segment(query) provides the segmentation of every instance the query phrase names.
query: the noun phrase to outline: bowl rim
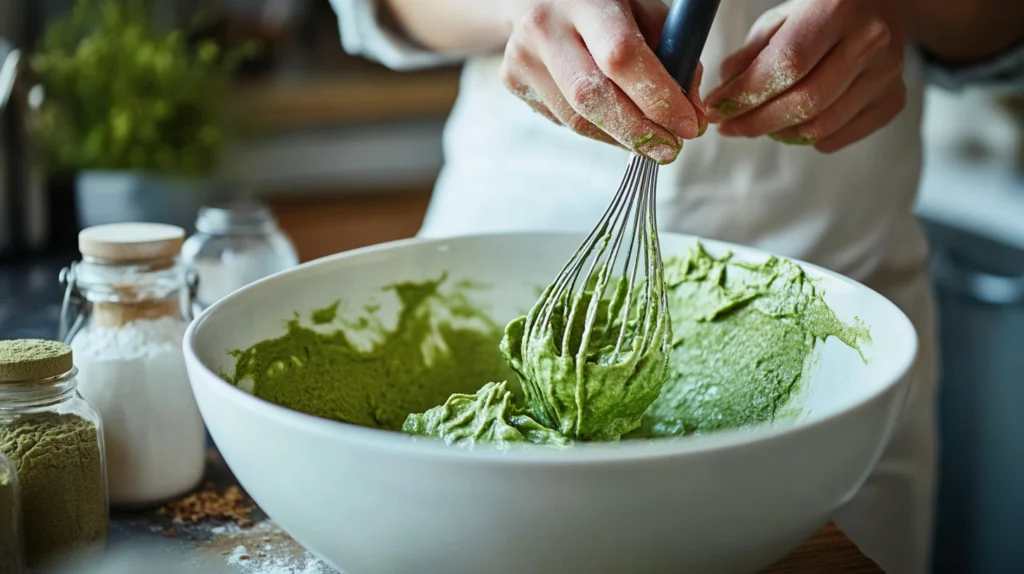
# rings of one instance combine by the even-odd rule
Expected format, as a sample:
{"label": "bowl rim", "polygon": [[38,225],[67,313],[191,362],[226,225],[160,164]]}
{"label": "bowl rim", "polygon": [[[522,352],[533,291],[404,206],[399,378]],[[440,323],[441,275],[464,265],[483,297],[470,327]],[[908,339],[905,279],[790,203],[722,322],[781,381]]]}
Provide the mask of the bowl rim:
{"label": "bowl rim", "polygon": [[[513,445],[504,449],[483,445],[467,448],[454,447],[434,439],[415,437],[396,431],[364,427],[350,423],[325,419],[281,406],[257,397],[227,382],[198,358],[194,343],[198,333],[214,314],[278,277],[334,264],[339,261],[363,255],[421,245],[441,246],[455,242],[491,239],[544,236],[554,239],[585,238],[585,233],[555,231],[504,231],[431,238],[416,237],[385,242],[337,253],[312,260],[253,282],[221,299],[206,309],[188,325],[182,342],[191,386],[203,386],[254,415],[254,419],[269,418],[283,425],[382,451],[390,451],[411,457],[443,458],[456,462],[535,464],[541,465],[608,464],[645,459],[658,459],[706,452],[739,449],[797,434],[813,432],[815,428],[850,417],[903,386],[908,388],[913,382],[913,370],[919,354],[919,341],[916,329],[904,312],[886,297],[862,283],[820,266],[794,258],[779,255],[817,274],[867,292],[892,311],[897,324],[910,338],[910,351],[883,385],[842,409],[820,416],[811,415],[799,420],[722,430],[702,435],[628,440],[615,443],[580,443],[566,450],[527,444]],[[700,242],[717,250],[726,250],[749,257],[767,257],[775,254],[757,248],[681,233],[661,232],[660,235]]]}

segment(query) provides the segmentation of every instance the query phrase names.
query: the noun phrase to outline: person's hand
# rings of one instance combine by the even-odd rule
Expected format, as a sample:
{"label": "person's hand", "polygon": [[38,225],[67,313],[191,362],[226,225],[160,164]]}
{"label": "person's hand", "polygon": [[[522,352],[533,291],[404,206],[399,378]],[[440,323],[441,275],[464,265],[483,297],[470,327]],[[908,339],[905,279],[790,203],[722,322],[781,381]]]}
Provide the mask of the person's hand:
{"label": "person's hand", "polygon": [[668,7],[660,0],[523,0],[512,24],[512,32],[505,51],[501,74],[506,86],[535,110],[555,122],[593,139],[618,144],[643,154],[661,163],[670,163],[678,156],[683,140],[698,137],[707,127],[707,116],[699,95],[700,70],[686,94],[664,68],[654,53]]}
{"label": "person's hand", "polygon": [[791,0],[762,15],[751,31],[745,46],[724,61],[721,69],[725,84],[711,92],[706,99],[712,122],[718,122],[721,135],[753,138],[767,135],[784,143],[815,146],[821,152],[832,153],[863,139],[885,126],[899,114],[906,102],[906,89],[902,77],[906,34],[899,2],[891,0]]}

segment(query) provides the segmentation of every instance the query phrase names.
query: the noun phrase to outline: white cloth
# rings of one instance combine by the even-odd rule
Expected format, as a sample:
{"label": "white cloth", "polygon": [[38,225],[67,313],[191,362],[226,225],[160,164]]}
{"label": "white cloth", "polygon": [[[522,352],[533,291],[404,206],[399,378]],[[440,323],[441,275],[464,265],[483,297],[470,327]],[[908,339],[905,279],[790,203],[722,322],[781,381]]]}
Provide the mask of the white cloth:
{"label": "white cloth", "polygon": [[965,66],[946,66],[925,55],[928,82],[950,90],[959,90],[969,86],[983,86],[993,91],[1004,91],[1019,93],[1024,87],[1024,42],[1020,42],[1014,47],[1009,49],[991,60]]}
{"label": "white cloth", "polygon": [[[909,93],[906,109],[893,123],[869,138],[835,155],[823,155],[808,147],[782,145],[769,139],[721,138],[713,127],[701,139],[688,143],[677,162],[660,170],[658,208],[661,229],[746,244],[827,267],[870,285],[894,301],[915,322],[921,338],[921,352],[910,402],[891,446],[857,497],[835,519],[864,552],[892,574],[924,574],[929,563],[936,450],[934,394],[937,376],[933,301],[927,277],[927,243],[911,211],[921,170],[922,146],[919,133],[923,104],[923,85],[920,61],[911,49],[905,75]],[[430,237],[490,231],[534,229],[589,230],[605,208],[623,173],[628,152],[581,137],[549,122],[506,91],[499,78],[500,55],[471,58],[464,68],[459,96],[444,135],[445,164],[420,235]],[[342,22],[344,48],[349,52],[375,58],[395,68],[417,67],[443,61],[379,26],[373,0],[333,0]],[[779,3],[775,0],[723,2],[703,55],[705,91],[719,83],[718,65],[732,51],[741,46],[751,25],[763,12]]]}

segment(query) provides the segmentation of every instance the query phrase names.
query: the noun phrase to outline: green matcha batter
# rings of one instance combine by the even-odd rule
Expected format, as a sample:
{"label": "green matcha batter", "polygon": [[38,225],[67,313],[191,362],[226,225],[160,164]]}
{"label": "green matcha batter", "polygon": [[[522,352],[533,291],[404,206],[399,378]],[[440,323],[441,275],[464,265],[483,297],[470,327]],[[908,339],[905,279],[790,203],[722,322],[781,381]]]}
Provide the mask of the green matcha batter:
{"label": "green matcha batter", "polygon": [[619,281],[610,297],[594,301],[593,293],[602,291],[603,274],[594,289],[573,297],[564,307],[568,294],[554,305],[549,327],[543,328],[547,296],[543,296],[527,316],[512,321],[506,328],[500,349],[519,376],[525,395],[526,409],[542,424],[576,440],[614,441],[639,426],[646,410],[658,396],[669,375],[669,345],[671,334],[668,318],[655,308],[662,295],[660,285],[655,285],[651,294],[652,303],[642,299],[642,288],[632,295],[638,299],[637,312],[623,323],[622,310],[628,306],[626,281]]}
{"label": "green matcha batter", "polygon": [[540,424],[514,404],[513,394],[507,387],[507,383],[488,383],[473,395],[453,394],[445,403],[422,414],[410,414],[401,430],[412,435],[437,436],[449,444],[474,444],[478,442],[491,442],[504,444],[518,442],[562,446],[568,446],[573,442],[558,432]]}
{"label": "green matcha batter", "polygon": [[798,388],[816,344],[832,335],[856,350],[869,339],[865,328],[843,324],[826,304],[818,287],[796,263],[774,257],[757,266],[730,262],[728,257],[716,261],[699,245],[689,255],[668,262],[666,271],[674,334],[669,380],[646,414],[642,428],[631,436],[672,436],[773,422]]}
{"label": "green matcha batter", "polygon": [[[282,336],[234,353],[238,361],[231,382],[251,384],[254,395],[276,404],[332,420],[438,438],[456,445],[524,443],[567,446],[578,440],[609,440],[684,435],[768,422],[778,417],[799,385],[817,343],[832,335],[855,349],[868,337],[864,328],[842,324],[825,303],[813,281],[790,261],[772,258],[757,266],[713,258],[699,245],[683,256],[665,259],[671,325],[655,326],[672,339],[670,358],[653,351],[639,352],[631,340],[612,353],[620,322],[596,321],[611,327],[593,333],[585,361],[565,361],[557,352],[567,343],[577,350],[583,318],[577,313],[561,342],[552,334],[565,332],[565,317],[556,316],[547,340],[537,341],[550,351],[524,355],[523,335],[529,315],[511,322],[504,331],[469,300],[466,284],[447,285],[445,278],[419,283],[402,283],[385,288],[402,304],[395,326],[386,329],[370,307],[359,318],[343,318],[338,304],[313,312],[308,321],[293,319]],[[599,302],[594,309],[607,315],[622,293],[618,290],[610,299]],[[371,344],[359,344],[353,332],[371,333]],[[547,378],[537,377],[545,361],[554,362]],[[586,297],[573,304],[590,307]]]}
{"label": "green matcha batter", "polygon": [[[288,322],[286,334],[233,353],[236,358],[235,373],[227,378],[236,384],[251,383],[254,396],[310,415],[374,428],[400,430],[407,416],[441,404],[453,393],[474,393],[485,380],[509,380],[513,375],[496,347],[502,330],[487,314],[468,303],[466,285],[457,285],[446,295],[440,289],[446,278],[431,281],[395,284],[384,289],[397,297],[401,310],[393,329],[383,327],[373,306],[354,319],[342,318],[338,303],[313,312],[308,323],[296,318]],[[368,338],[373,344],[359,344]]]}

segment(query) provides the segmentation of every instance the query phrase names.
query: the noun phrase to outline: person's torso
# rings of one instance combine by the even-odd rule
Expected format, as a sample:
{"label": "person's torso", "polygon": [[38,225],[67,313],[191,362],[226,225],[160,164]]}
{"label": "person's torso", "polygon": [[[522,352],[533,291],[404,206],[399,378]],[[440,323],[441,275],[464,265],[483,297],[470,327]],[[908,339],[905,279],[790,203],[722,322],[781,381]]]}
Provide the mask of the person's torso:
{"label": "person's torso", "polygon": [[[660,229],[737,242],[816,263],[880,287],[913,277],[918,284],[925,267],[928,247],[911,213],[921,167],[920,123],[923,104],[922,82],[916,59],[909,59],[905,76],[909,92],[907,107],[895,121],[872,136],[834,155],[825,155],[810,147],[784,145],[770,139],[721,138],[713,126],[703,137],[687,143],[677,162],[660,169],[658,195]],[[539,116],[505,89],[499,75],[501,55],[472,59],[464,70],[460,95],[445,132],[446,161],[421,236],[441,236],[494,231],[534,229],[587,231],[597,221],[619,184],[629,157],[626,151],[584,138]],[[723,2],[703,54],[705,93],[720,83],[720,61],[742,45],[753,22],[778,1]]]}

